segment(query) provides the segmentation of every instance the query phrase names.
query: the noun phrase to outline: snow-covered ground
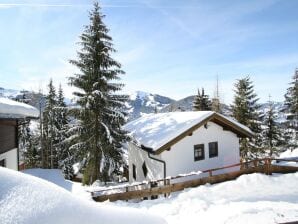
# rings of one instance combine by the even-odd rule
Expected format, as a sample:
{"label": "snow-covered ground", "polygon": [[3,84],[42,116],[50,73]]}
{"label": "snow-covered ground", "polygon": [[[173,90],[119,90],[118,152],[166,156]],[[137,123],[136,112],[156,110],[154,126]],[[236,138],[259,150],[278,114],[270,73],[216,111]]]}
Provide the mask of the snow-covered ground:
{"label": "snow-covered ground", "polygon": [[[99,219],[101,224],[106,222],[113,223],[158,223],[163,222],[155,216],[163,217],[169,224],[182,223],[225,223],[229,224],[236,223],[278,223],[298,221],[298,172],[293,174],[274,174],[270,176],[259,174],[244,175],[233,181],[212,185],[206,185],[174,193],[168,198],[162,198],[138,202],[111,202],[97,203],[92,200],[89,191],[94,189],[68,180],[64,180],[60,170],[33,169],[25,170],[24,173],[45,179],[42,180],[9,170],[0,168],[0,223],[95,223]],[[298,158],[298,149],[281,153],[280,158]],[[137,213],[129,208],[137,208],[141,213]],[[100,189],[106,189],[103,185]],[[153,219],[150,214],[155,215]]]}
{"label": "snow-covered ground", "polygon": [[294,149],[293,151],[289,150],[286,151],[280,154],[279,158],[298,158],[298,148]]}
{"label": "snow-covered ground", "polygon": [[[298,160],[298,148],[297,148],[293,150],[288,150],[280,154],[279,158],[281,159],[294,160],[292,159],[297,160]],[[281,162],[279,162],[278,165],[289,166],[298,166],[298,162],[294,162],[290,161],[289,162],[283,161]]]}
{"label": "snow-covered ground", "polygon": [[[4,168],[0,167],[0,224],[56,224],[79,224],[86,223],[90,224],[107,223],[111,224],[128,223],[140,223],[144,224],[161,223],[166,223],[161,218],[132,208],[118,208],[113,205],[100,204],[81,199],[62,188],[54,184],[36,177]],[[61,184],[59,178],[56,178],[53,172],[46,177]]]}
{"label": "snow-covered ground", "polygon": [[239,224],[244,223],[278,223],[294,221],[298,221],[298,173],[290,174],[267,176],[262,174],[257,174],[243,175],[236,180],[214,185],[206,185],[191,189],[187,189],[180,193],[174,193],[168,198],[162,198],[154,200],[143,201],[139,203],[117,202],[105,202],[106,205],[113,204],[123,208],[130,207],[138,208],[143,211],[152,213],[164,217],[170,223],[225,223],[230,224],[235,223]]}

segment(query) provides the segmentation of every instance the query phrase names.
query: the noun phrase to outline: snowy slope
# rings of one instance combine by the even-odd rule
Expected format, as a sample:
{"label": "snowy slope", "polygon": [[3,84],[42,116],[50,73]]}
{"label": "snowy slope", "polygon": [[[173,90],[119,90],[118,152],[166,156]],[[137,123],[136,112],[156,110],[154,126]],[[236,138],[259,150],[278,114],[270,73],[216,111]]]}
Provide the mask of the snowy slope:
{"label": "snowy slope", "polygon": [[0,189],[0,224],[7,224],[63,224],[67,223],[74,224],[79,224],[86,223],[90,224],[107,223],[111,224],[128,223],[132,224],[135,223],[149,224],[156,223],[165,223],[162,219],[147,213],[128,208],[117,208],[111,205],[104,205],[79,199],[67,191],[61,188],[56,185],[42,179],[4,168],[0,168],[0,178],[1,182]]}
{"label": "snowy slope", "polygon": [[[169,224],[192,223],[213,223],[238,224],[251,223],[258,224],[290,222],[298,221],[298,173],[290,174],[268,176],[261,174],[257,174],[243,175],[236,180],[214,185],[206,185],[191,189],[187,189],[181,193],[174,193],[168,199],[162,198],[155,200],[145,201],[138,203],[116,202],[118,206],[124,208],[128,206],[138,208],[143,211],[153,213],[162,216],[167,220]],[[105,203],[110,204],[110,202]]]}
{"label": "snowy slope", "polygon": [[137,91],[130,94],[129,95],[129,101],[127,105],[128,110],[129,114],[129,120],[132,120],[137,118],[141,116],[142,114],[153,113],[154,113],[156,109],[158,111],[175,101],[173,99],[156,94],[153,94],[145,92],[139,91]]}
{"label": "snowy slope", "polygon": [[19,90],[10,89],[6,89],[2,87],[0,87],[0,97],[14,98],[21,93],[20,92]]}

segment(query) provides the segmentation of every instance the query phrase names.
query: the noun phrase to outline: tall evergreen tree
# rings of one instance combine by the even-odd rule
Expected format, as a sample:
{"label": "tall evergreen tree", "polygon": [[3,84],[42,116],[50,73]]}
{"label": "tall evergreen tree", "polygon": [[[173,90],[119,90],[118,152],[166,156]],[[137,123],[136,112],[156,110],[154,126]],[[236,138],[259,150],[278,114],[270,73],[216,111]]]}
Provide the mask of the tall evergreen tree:
{"label": "tall evergreen tree", "polygon": [[268,109],[265,113],[263,119],[263,124],[262,137],[264,150],[267,152],[270,157],[279,153],[279,146],[280,146],[282,142],[282,138],[280,129],[278,124],[276,120],[277,120],[277,112],[274,108],[274,103],[270,100],[269,99],[268,105]]}
{"label": "tall evergreen tree", "polygon": [[57,99],[57,103],[54,109],[55,109],[55,113],[56,117],[55,118],[56,122],[55,123],[57,132],[55,133],[56,137],[56,141],[54,146],[57,152],[57,160],[59,167],[63,167],[65,166],[64,162],[70,160],[66,158],[70,157],[69,156],[68,147],[68,143],[67,145],[66,140],[68,136],[67,132],[69,127],[68,125],[69,121],[67,111],[67,107],[64,101],[64,95],[63,90],[60,83],[59,87]]}
{"label": "tall evergreen tree", "polygon": [[245,77],[245,78],[237,80],[235,87],[235,92],[234,99],[232,107],[233,116],[237,121],[250,128],[255,134],[254,138],[250,139],[245,138],[241,139],[240,146],[241,157],[244,159],[247,159],[259,157],[263,152],[261,148],[261,144],[262,142],[260,132],[261,134],[261,120],[260,115],[258,110],[260,107],[258,103],[258,99],[256,94],[254,91],[254,87],[251,80],[249,76]]}
{"label": "tall evergreen tree", "polygon": [[36,168],[41,166],[40,147],[40,140],[39,142],[40,135],[39,130],[37,130],[33,131],[30,127],[30,120],[24,120],[19,127],[19,146],[21,159],[24,161],[26,169],[27,168]]}
{"label": "tall evergreen tree", "polygon": [[211,102],[208,95],[205,95],[204,88],[202,88],[202,92],[200,94],[200,90],[198,88],[198,94],[195,96],[193,104],[193,110],[196,111],[207,111],[211,110]]}
{"label": "tall evergreen tree", "polygon": [[287,90],[286,94],[285,95],[285,109],[287,122],[286,123],[286,130],[287,146],[291,149],[298,147],[298,68],[297,68],[292,78],[292,82],[289,84],[291,85]]}
{"label": "tall evergreen tree", "polygon": [[89,15],[90,25],[85,26],[84,32],[80,37],[80,44],[82,47],[78,54],[78,59],[69,61],[80,69],[80,73],[69,79],[72,85],[76,87],[81,91],[74,92],[80,107],[75,113],[75,117],[79,120],[79,124],[76,129],[81,133],[75,135],[77,142],[72,146],[72,150],[79,149],[86,162],[86,167],[84,173],[84,183],[88,184],[98,179],[105,180],[111,176],[111,171],[117,168],[122,161],[122,155],[121,144],[126,138],[126,134],[121,128],[125,121],[124,106],[129,96],[117,94],[122,88],[123,84],[118,83],[119,75],[124,74],[119,63],[110,56],[115,51],[112,43],[112,39],[108,34],[108,30],[103,22],[104,15],[101,14],[99,4],[95,1],[94,8]]}
{"label": "tall evergreen tree", "polygon": [[56,142],[56,132],[57,134],[56,125],[56,119],[55,108],[57,104],[56,97],[56,91],[51,78],[48,87],[49,91],[47,96],[46,97],[46,105],[43,114],[43,121],[42,119],[43,127],[43,132],[42,130],[43,136],[42,135],[43,141],[43,145],[42,149],[44,150],[44,155],[45,161],[44,168],[54,168],[54,162],[56,158],[57,153],[56,152],[54,146]]}

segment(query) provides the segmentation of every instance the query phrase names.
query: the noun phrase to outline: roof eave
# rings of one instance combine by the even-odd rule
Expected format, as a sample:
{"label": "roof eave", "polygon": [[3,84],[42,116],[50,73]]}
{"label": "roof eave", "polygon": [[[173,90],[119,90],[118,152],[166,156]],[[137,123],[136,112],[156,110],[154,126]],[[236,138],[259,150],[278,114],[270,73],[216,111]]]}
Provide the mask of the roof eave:
{"label": "roof eave", "polygon": [[197,124],[193,126],[165,144],[157,149],[153,151],[153,154],[157,155],[168,149],[173,145],[191,133],[199,128],[207,122],[212,121],[216,123],[221,123],[221,126],[223,123],[228,126],[230,131],[234,132],[238,137],[245,138],[252,138],[255,134],[246,130],[235,124],[217,113],[214,113],[209,116]]}

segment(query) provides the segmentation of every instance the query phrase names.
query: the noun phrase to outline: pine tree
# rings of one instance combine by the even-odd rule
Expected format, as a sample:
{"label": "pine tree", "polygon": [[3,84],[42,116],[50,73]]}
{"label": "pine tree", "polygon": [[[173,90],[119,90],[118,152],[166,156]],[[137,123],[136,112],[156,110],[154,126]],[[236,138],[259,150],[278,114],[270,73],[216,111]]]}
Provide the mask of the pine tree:
{"label": "pine tree", "polygon": [[278,124],[276,120],[277,120],[277,113],[273,106],[274,106],[273,102],[269,99],[268,106],[268,110],[265,112],[263,120],[263,125],[264,127],[262,131],[263,146],[266,151],[268,151],[268,155],[271,156],[276,155],[280,152],[279,146],[281,146],[282,140],[281,132]]}
{"label": "pine tree", "polygon": [[286,123],[286,129],[287,147],[288,147],[292,150],[298,147],[298,68],[297,68],[290,84],[291,86],[287,89],[287,93],[285,95],[285,104],[286,110],[285,108],[287,122]]}
{"label": "pine tree", "polygon": [[263,152],[261,148],[261,144],[262,142],[260,132],[261,134],[261,126],[260,128],[261,121],[259,111],[258,111],[260,107],[258,103],[258,98],[254,91],[254,87],[251,80],[249,76],[245,77],[245,78],[237,80],[235,87],[235,92],[234,99],[232,107],[233,116],[237,121],[250,128],[255,134],[254,138],[250,139],[245,138],[241,139],[240,146],[241,157],[244,159],[247,159],[259,157]]}
{"label": "pine tree", "polygon": [[25,164],[26,169],[27,168],[36,168],[41,166],[40,153],[40,145],[39,143],[40,133],[36,132],[36,133],[31,130],[30,125],[30,121],[28,120],[24,120],[19,127],[19,147],[21,156]]}
{"label": "pine tree", "polygon": [[208,95],[205,95],[204,88],[202,88],[202,92],[200,94],[200,90],[198,88],[198,94],[195,96],[193,104],[193,110],[196,111],[207,111],[211,110],[211,102]]}
{"label": "pine tree", "polygon": [[57,104],[55,108],[56,120],[56,131],[57,129],[56,138],[57,140],[55,146],[57,153],[57,161],[59,166],[58,167],[62,169],[63,172],[66,179],[72,179],[74,174],[73,165],[75,162],[74,157],[71,153],[70,149],[69,148],[69,143],[67,140],[69,136],[69,129],[71,126],[69,123],[68,112],[67,105],[66,107],[65,100],[63,90],[60,83],[59,87],[57,99]]}
{"label": "pine tree", "polygon": [[52,79],[51,79],[48,86],[49,91],[47,96],[46,97],[46,105],[43,114],[43,129],[42,133],[43,133],[42,139],[43,137],[43,147],[42,147],[44,151],[45,163],[44,168],[54,168],[54,165],[57,153],[56,152],[54,146],[56,142],[56,134],[54,133],[57,133],[55,119],[56,115],[55,112],[55,108],[57,104],[55,86],[54,88],[53,83]]}
{"label": "pine tree", "polygon": [[121,128],[125,121],[124,108],[129,96],[117,94],[116,93],[122,89],[123,84],[118,83],[119,75],[124,74],[119,63],[110,57],[114,51],[112,43],[112,39],[108,34],[108,30],[102,20],[104,17],[100,12],[99,4],[95,2],[94,9],[89,13],[90,25],[85,26],[84,32],[80,37],[81,50],[78,54],[78,59],[69,61],[80,69],[80,73],[69,79],[72,85],[81,90],[73,94],[78,98],[77,102],[81,109],[75,110],[75,116],[79,122],[76,130],[81,133],[74,136],[78,141],[70,148],[73,150],[79,150],[82,156],[86,161],[86,167],[84,173],[84,183],[89,184],[98,179],[105,180],[111,176],[111,171],[117,168],[122,161],[122,155],[121,144],[126,138],[126,134]]}

